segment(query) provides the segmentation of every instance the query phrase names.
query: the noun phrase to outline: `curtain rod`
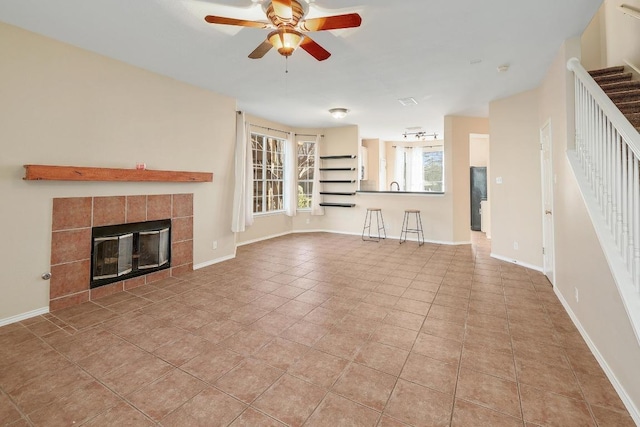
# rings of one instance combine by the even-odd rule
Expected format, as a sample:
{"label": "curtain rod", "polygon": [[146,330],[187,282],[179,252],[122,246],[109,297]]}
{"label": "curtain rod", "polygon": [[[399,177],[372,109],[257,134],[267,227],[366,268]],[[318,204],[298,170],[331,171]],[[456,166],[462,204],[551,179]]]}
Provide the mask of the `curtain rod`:
{"label": "curtain rod", "polygon": [[250,125],[250,126],[267,130],[272,131],[274,131],[288,134],[292,132],[288,131],[272,128],[249,123]]}
{"label": "curtain rod", "polygon": [[[250,126],[259,128],[267,130],[279,132],[284,133],[292,133],[291,131],[287,131],[268,127],[263,126],[250,123],[249,122]],[[311,134],[302,134],[294,133],[294,135],[299,136],[317,136],[319,135]],[[242,114],[242,111],[237,111],[237,114]],[[324,134],[319,136],[324,137]]]}

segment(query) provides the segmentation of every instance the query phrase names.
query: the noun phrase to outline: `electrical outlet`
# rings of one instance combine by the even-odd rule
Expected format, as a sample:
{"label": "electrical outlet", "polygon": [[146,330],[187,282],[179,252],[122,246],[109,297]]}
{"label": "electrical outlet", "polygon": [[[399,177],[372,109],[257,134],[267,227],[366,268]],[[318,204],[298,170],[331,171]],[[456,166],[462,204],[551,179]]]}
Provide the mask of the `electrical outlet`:
{"label": "electrical outlet", "polygon": [[513,245],[514,250],[518,250],[519,249],[519,245],[517,241],[515,241],[514,240]]}
{"label": "electrical outlet", "polygon": [[575,289],[574,287],[575,293],[575,298],[576,302],[579,302],[579,291],[577,287]]}
{"label": "electrical outlet", "polygon": [[310,220],[308,217],[306,220],[306,224],[310,224]]}
{"label": "electrical outlet", "polygon": [[217,241],[213,241],[212,248],[214,250],[216,250],[218,246],[218,245]]}

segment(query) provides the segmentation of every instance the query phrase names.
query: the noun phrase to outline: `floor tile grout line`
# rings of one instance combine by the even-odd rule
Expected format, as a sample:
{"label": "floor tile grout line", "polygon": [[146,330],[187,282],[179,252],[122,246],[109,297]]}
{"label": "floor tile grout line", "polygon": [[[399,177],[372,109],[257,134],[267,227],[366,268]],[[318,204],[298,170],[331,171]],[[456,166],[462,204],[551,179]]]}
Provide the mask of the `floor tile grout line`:
{"label": "floor tile grout line", "polygon": [[[526,422],[522,399],[522,395],[520,377],[518,370],[518,366],[516,360],[516,355],[515,350],[513,344],[513,339],[511,330],[511,326],[509,310],[507,302],[506,294],[503,294],[505,304],[507,325],[509,336],[509,341],[510,345],[516,383],[516,388],[518,395],[518,405],[520,412],[521,418],[524,425]],[[505,288],[503,279],[501,278],[503,293]]]}
{"label": "floor tile grout line", "polygon": [[[590,403],[585,393],[582,385],[573,366],[570,362],[570,359],[566,355],[565,347],[562,345],[562,352],[565,356],[569,362],[569,368],[576,383],[580,391],[582,398],[586,405],[592,420],[596,426],[598,423]],[[550,317],[546,306],[544,303],[542,304],[546,315]],[[554,332],[558,333],[555,326],[551,321],[551,326]],[[534,287],[536,293],[537,295],[539,291]],[[562,397],[567,397],[566,395]]]}
{"label": "floor tile grout line", "polygon": [[[101,385],[111,392],[116,396],[139,412],[144,416],[150,420],[153,420],[146,413],[138,408],[127,398],[111,388],[100,379],[80,365],[75,361],[59,351],[48,343],[54,351],[55,351],[61,356],[68,360],[71,364],[85,373],[94,381]],[[104,408],[104,411],[93,415],[96,415],[90,419],[85,420],[83,424],[89,421],[114,407]],[[47,405],[42,407],[54,405],[55,401]],[[147,350],[141,349],[145,352]],[[39,410],[43,408],[37,409]]]}
{"label": "floor tile grout line", "polygon": [[[404,370],[412,350],[419,336],[420,332],[418,334],[414,340],[401,369],[400,369],[393,387],[384,405],[379,418],[378,424],[384,415],[385,417],[385,411],[396,389],[401,376]],[[431,309],[432,305],[431,304],[428,310],[427,309],[427,314],[425,314],[423,321],[421,325],[421,330],[426,320]]]}
{"label": "floor tile grout line", "polygon": [[452,403],[451,412],[449,420],[449,424],[452,425],[454,419],[455,411],[455,406],[456,398],[458,391],[458,386],[460,379],[460,373],[462,369],[462,358],[464,350],[464,346],[467,335],[467,326],[469,311],[469,303],[467,303],[467,309],[465,315],[464,330],[463,339],[460,346],[460,354],[458,360],[458,365],[457,365],[455,382],[453,390]]}

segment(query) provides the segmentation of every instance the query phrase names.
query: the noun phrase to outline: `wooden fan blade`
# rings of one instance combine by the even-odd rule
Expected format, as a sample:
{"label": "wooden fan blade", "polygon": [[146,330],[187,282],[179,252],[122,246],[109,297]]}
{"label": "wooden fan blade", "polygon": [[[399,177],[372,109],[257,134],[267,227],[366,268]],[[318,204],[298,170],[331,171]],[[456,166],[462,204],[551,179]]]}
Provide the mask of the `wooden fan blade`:
{"label": "wooden fan blade", "polygon": [[269,28],[269,24],[263,22],[255,21],[250,21],[231,18],[208,15],[205,17],[205,21],[212,24],[216,24],[231,25],[247,27],[264,28]]}
{"label": "wooden fan blade", "polygon": [[272,0],[273,9],[275,13],[279,17],[284,20],[292,19],[293,15],[291,0]]}
{"label": "wooden fan blade", "polygon": [[299,46],[320,62],[327,59],[332,55],[330,53],[317,43],[309,37],[305,35],[303,40]]}
{"label": "wooden fan blade", "polygon": [[300,22],[300,28],[304,31],[313,31],[330,30],[347,28],[360,27],[362,20],[359,14],[355,13],[340,15],[311,19]]}
{"label": "wooden fan blade", "polygon": [[250,53],[248,57],[252,59],[259,59],[263,57],[272,47],[271,43],[269,43],[266,39],[264,42],[257,47],[254,51]]}

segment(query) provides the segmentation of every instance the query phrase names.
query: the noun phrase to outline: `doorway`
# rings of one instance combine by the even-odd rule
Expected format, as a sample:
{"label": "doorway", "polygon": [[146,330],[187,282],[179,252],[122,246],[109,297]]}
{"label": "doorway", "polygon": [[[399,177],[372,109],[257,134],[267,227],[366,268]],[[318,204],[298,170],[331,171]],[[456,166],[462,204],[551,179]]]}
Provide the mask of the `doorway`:
{"label": "doorway", "polygon": [[482,227],[482,201],[487,201],[487,167],[470,166],[470,183],[471,193],[470,197],[471,213],[471,230],[476,231],[481,231]]}
{"label": "doorway", "polygon": [[543,235],[543,272],[553,286],[555,282],[554,234],[553,207],[553,190],[554,180],[552,158],[552,145],[551,122],[549,119],[543,126],[540,131],[541,151],[542,205],[543,209],[542,213]]}
{"label": "doorway", "polygon": [[490,217],[488,183],[490,172],[490,139],[488,134],[469,134],[469,140],[470,192],[469,196],[470,218],[470,229],[473,231],[481,231],[486,233],[487,238],[490,238]]}

